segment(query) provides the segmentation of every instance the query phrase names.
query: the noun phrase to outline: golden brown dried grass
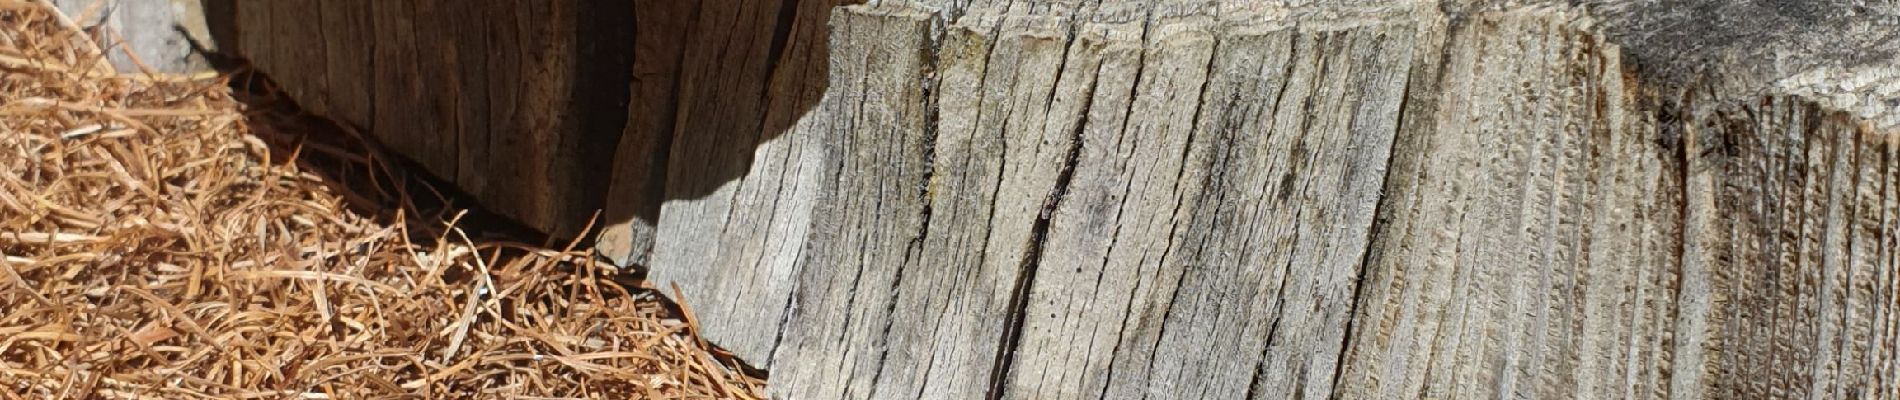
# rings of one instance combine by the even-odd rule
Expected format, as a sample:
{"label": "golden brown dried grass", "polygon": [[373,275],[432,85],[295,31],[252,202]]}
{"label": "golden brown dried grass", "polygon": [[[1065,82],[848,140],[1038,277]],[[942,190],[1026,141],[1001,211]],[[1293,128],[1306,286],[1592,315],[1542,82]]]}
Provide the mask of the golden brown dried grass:
{"label": "golden brown dried grass", "polygon": [[291,162],[271,162],[266,144],[250,134],[240,107],[223,83],[111,73],[95,45],[41,2],[0,0],[0,312],[0,398],[441,398],[445,397],[756,398],[761,383],[710,356],[712,350],[652,294],[625,289],[585,250],[557,250],[469,239],[450,219],[437,236],[414,235],[400,213],[389,224],[348,210],[344,193]]}

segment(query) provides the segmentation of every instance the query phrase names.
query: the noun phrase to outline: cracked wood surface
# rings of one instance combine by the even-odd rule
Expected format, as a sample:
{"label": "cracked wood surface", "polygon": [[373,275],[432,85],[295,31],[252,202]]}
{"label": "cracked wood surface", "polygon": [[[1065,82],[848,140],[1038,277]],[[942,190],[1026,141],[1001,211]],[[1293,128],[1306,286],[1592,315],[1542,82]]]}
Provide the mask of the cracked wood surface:
{"label": "cracked wood surface", "polygon": [[[785,398],[1449,398],[1517,396],[1683,398],[1785,396],[1848,398],[1894,393],[1881,368],[1891,369],[1892,236],[1891,141],[1856,114],[1831,111],[1802,98],[1647,85],[1608,33],[1620,25],[1591,20],[1587,10],[1546,5],[1458,14],[1399,8],[1250,10],[1270,17],[1225,18],[1157,4],[1132,18],[1106,4],[1092,14],[1052,7],[950,8],[884,3],[842,8],[832,18],[831,87],[819,107],[781,140],[821,151],[825,172],[791,181],[823,188],[791,210],[810,231],[784,271],[729,264],[654,264],[656,279],[719,289],[707,274],[791,274],[791,283],[741,289],[687,291],[686,302],[729,310],[784,309],[784,318],[709,327],[708,335],[740,352],[773,372],[773,395]],[[1725,137],[1779,135],[1819,149],[1794,151],[1784,142],[1747,155],[1693,149],[1708,145],[1707,127],[1722,127]],[[1803,167],[1756,179],[1776,157],[1801,157]],[[1789,187],[1787,194],[1735,188]],[[1765,215],[1783,219],[1736,229]]]}
{"label": "cracked wood surface", "polygon": [[[299,97],[390,124],[469,133],[420,135],[377,128],[378,135],[507,208],[599,205],[574,196],[606,196],[612,228],[601,239],[616,262],[645,264],[658,287],[678,283],[710,339],[769,372],[775,398],[1760,398],[1898,398],[1894,350],[1900,347],[1900,162],[1895,148],[1892,2],[1696,0],[1666,4],[1593,1],[1171,1],[886,0],[836,8],[832,2],[634,2],[628,103],[613,147],[530,123],[520,135],[496,121],[553,121],[580,78],[521,79],[522,71],[571,68],[587,42],[556,26],[586,1],[553,2],[551,14],[501,12],[514,6],[452,8],[492,24],[456,24],[432,2],[375,3],[368,14],[326,1],[320,28],[269,25],[289,33],[343,35],[372,26],[374,69],[325,52],[323,80],[370,79],[374,88]],[[581,146],[615,152],[612,173],[556,166],[521,176],[483,173],[564,158]],[[507,199],[586,171],[612,188],[543,190],[528,204]],[[402,53],[441,40],[455,50]],[[442,76],[417,76],[434,64],[458,66]],[[454,120],[402,122],[412,115],[456,115]],[[518,213],[552,224],[558,211]],[[488,50],[537,47],[532,56]]]}
{"label": "cracked wood surface", "polygon": [[1441,398],[1512,397],[1648,398],[1671,392],[1656,389],[1658,381],[1683,371],[1671,370],[1668,337],[1674,300],[1671,275],[1676,260],[1681,182],[1665,172],[1673,158],[1643,114],[1640,94],[1625,81],[1618,55],[1597,37],[1562,24],[1558,17],[1533,14],[1486,14],[1450,31],[1443,43],[1442,60],[1430,81],[1415,83],[1401,136],[1407,136],[1389,178],[1382,236],[1369,261],[1338,391],[1346,398],[1436,397]]}

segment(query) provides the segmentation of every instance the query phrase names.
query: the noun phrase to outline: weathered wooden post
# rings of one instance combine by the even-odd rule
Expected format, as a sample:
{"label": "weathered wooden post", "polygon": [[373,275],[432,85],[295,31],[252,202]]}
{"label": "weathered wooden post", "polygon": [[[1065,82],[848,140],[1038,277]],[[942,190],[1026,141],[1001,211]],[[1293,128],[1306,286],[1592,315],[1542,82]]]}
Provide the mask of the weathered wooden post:
{"label": "weathered wooden post", "polygon": [[1455,398],[1520,396],[1606,398],[1895,397],[1900,279],[1900,158],[1896,158],[1900,5],[1858,1],[1699,0],[1673,3],[1516,1],[879,1],[843,6],[823,1],[564,1],[505,4],[409,1],[239,2],[237,48],[315,108],[358,124],[495,207],[545,231],[573,230],[596,207],[610,210],[603,245],[617,261],[647,265],[656,284],[679,283],[711,339],[771,372],[772,395],[784,398]]}

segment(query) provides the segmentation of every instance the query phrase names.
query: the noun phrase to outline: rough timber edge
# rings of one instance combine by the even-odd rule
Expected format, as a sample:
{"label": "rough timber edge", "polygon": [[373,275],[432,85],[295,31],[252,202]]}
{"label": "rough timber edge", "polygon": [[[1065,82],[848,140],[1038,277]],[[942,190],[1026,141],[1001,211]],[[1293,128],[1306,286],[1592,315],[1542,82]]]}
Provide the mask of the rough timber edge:
{"label": "rough timber edge", "polygon": [[[1218,34],[1254,34],[1291,29],[1334,31],[1379,24],[1437,19],[1460,20],[1479,13],[1552,13],[1624,50],[1627,69],[1634,69],[1646,88],[1673,102],[1692,89],[1718,95],[1710,100],[1741,100],[1773,96],[1798,97],[1827,109],[1847,112],[1881,133],[1900,133],[1900,46],[1900,32],[1900,6],[1866,7],[1844,1],[1818,0],[1798,7],[1731,3],[1724,0],[1689,0],[1667,4],[1645,4],[1614,0],[1400,0],[1370,6],[1321,1],[1316,4],[1286,5],[1279,1],[1105,1],[1070,3],[1026,1],[871,0],[846,12],[931,19],[939,37],[945,26],[995,32],[1027,20],[1044,19],[1032,25],[1101,30],[1112,38],[1125,35],[1147,39],[1150,46],[1178,24],[1198,25]],[[1740,14],[1741,22],[1704,22],[1692,12],[1708,8]],[[1683,38],[1697,35],[1734,37],[1733,43],[1711,44]],[[1694,35],[1686,30],[1711,30]],[[1133,29],[1104,29],[1119,25]],[[1760,24],[1781,24],[1763,29]]]}

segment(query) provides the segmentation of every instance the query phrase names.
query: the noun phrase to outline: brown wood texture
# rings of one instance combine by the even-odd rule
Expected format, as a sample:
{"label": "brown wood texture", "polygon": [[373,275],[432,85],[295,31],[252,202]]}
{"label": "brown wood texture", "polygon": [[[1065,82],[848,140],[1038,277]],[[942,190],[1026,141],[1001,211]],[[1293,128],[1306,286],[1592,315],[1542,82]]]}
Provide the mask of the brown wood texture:
{"label": "brown wood texture", "polygon": [[656,286],[679,285],[710,339],[770,372],[773,397],[802,398],[1897,398],[1900,312],[1900,128],[1899,4],[1874,1],[1763,2],[1739,0],[1656,2],[1274,0],[1148,1],[890,0],[846,6],[824,1],[683,1],[483,3],[408,0],[239,3],[240,47],[309,106],[350,120],[492,206],[545,230],[573,229],[597,208],[607,211],[601,245],[616,262],[646,265]]}
{"label": "brown wood texture", "polygon": [[614,150],[626,124],[632,52],[631,3],[569,0],[508,3],[429,0],[338,0],[232,1],[235,50],[271,76],[305,108],[338,119],[371,133],[380,142],[478,199],[482,205],[535,228],[562,236],[573,236],[605,202]]}

